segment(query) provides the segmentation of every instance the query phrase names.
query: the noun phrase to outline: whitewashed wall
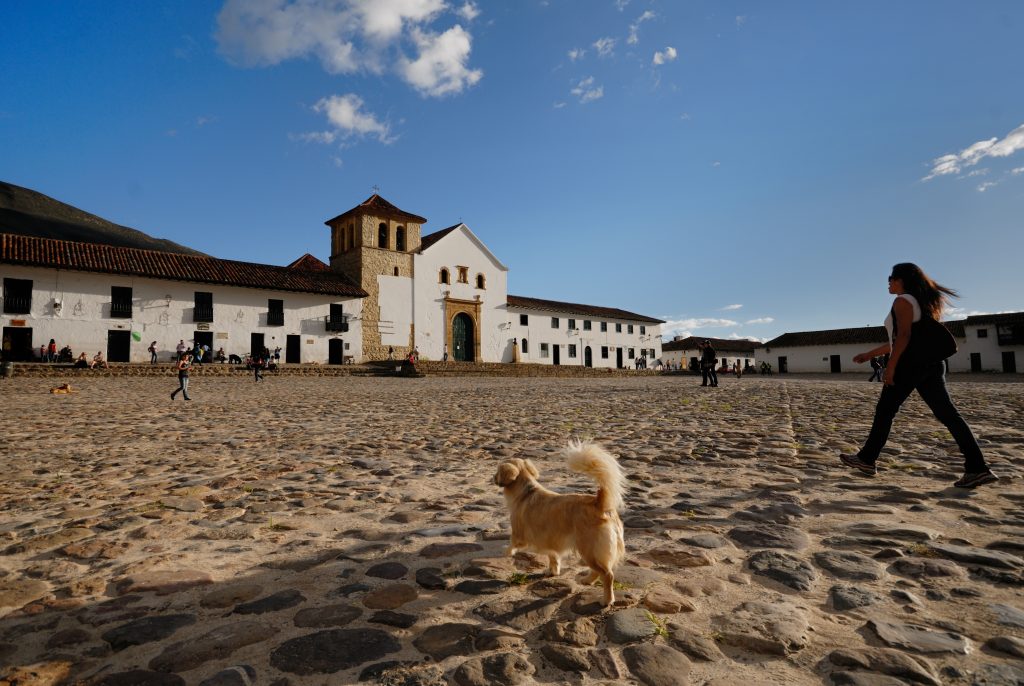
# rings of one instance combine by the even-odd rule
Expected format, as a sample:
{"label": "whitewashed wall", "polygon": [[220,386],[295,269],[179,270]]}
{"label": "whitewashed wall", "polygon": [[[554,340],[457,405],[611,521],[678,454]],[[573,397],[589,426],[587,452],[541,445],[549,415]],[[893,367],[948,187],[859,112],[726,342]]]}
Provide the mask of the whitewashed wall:
{"label": "whitewashed wall", "polygon": [[866,344],[851,344],[814,346],[772,347],[768,350],[762,347],[755,350],[755,366],[759,367],[762,362],[767,361],[775,373],[780,371],[779,356],[787,357],[787,367],[789,373],[831,373],[830,355],[840,354],[841,372],[863,372],[867,377],[872,373],[869,363],[859,365],[853,362],[853,356],[871,349],[879,344]]}
{"label": "whitewashed wall", "polygon": [[410,305],[413,301],[413,278],[402,276],[378,275],[379,313],[378,329],[383,346],[409,346],[410,334],[413,321],[413,312]]}
{"label": "whitewashed wall", "polygon": [[[691,358],[695,357],[701,358],[701,350],[695,348],[690,349],[663,351],[662,356],[663,363],[667,364],[671,363],[673,366],[682,365],[682,369],[687,369]],[[755,365],[755,355],[752,353],[744,355],[743,353],[728,351],[717,351],[716,354],[719,360],[719,366],[721,366],[723,360],[727,360],[730,368],[736,360],[739,360],[741,367],[751,366]]]}
{"label": "whitewashed wall", "polygon": [[[1024,373],[1024,346],[1017,345],[1011,346],[1000,346],[998,342],[997,325],[991,324],[965,326],[966,339],[962,341],[957,354],[950,360],[950,371],[956,371],[967,372],[971,371],[970,360],[970,353],[980,353],[982,371],[989,372],[1003,372],[1002,352],[1015,352],[1017,373]],[[987,330],[987,335],[984,339],[978,336],[979,330]]]}
{"label": "whitewashed wall", "polygon": [[[31,314],[2,314],[3,326],[9,326],[12,319],[26,320],[26,326],[31,328],[35,352],[52,337],[60,347],[71,345],[75,353],[86,352],[90,358],[99,350],[107,355],[107,331],[126,330],[140,333],[141,341],[131,343],[131,362],[149,362],[148,345],[157,340],[160,361],[170,361],[179,339],[190,343],[198,325],[192,321],[195,291],[213,293],[214,319],[208,328],[214,334],[213,351],[223,346],[226,353],[244,356],[250,350],[250,333],[264,333],[267,348],[281,347],[284,361],[287,334],[301,335],[301,361],[326,363],[328,359],[328,340],[335,337],[342,338],[348,347],[344,352],[358,361],[362,358],[361,334],[358,321],[351,322],[349,333],[327,332],[324,320],[330,313],[330,303],[342,304],[346,315],[359,315],[363,299],[235,287],[125,276],[6,265],[0,265],[0,278],[32,279],[33,283]],[[111,286],[132,287],[133,315],[131,319],[110,318]],[[284,326],[267,326],[268,299],[284,300]],[[52,305],[55,300],[62,302],[61,313],[56,316]]]}
{"label": "whitewashed wall", "polygon": [[[662,356],[662,346],[660,324],[621,319],[599,318],[589,315],[519,308],[509,306],[508,319],[511,323],[511,336],[519,340],[521,349],[523,339],[528,340],[528,351],[519,355],[522,362],[545,364],[554,364],[554,346],[559,346],[561,366],[585,366],[585,346],[591,346],[593,368],[615,368],[617,364],[616,349],[623,348],[623,368],[633,368],[643,349],[655,349],[654,359],[648,358],[648,368]],[[569,357],[569,345],[577,345],[577,354],[575,358]],[[601,357],[601,346],[609,347],[607,360]],[[520,325],[520,315],[528,315],[527,326]],[[548,352],[546,356],[542,355],[542,343],[548,343]],[[576,329],[569,330],[569,319],[575,319]],[[601,321],[609,323],[605,333],[600,330]],[[591,323],[591,331],[584,330],[584,323],[588,319]],[[552,328],[552,317],[558,317],[558,328]],[[615,323],[622,324],[622,333],[615,332]],[[634,348],[634,359],[629,359],[628,348]],[[630,324],[634,326],[633,333],[628,333]]]}
{"label": "whitewashed wall", "polygon": [[[506,302],[507,296],[507,268],[496,259],[464,224],[422,252],[414,256],[415,285],[414,290],[414,318],[416,326],[416,344],[423,359],[442,360],[446,338],[447,315],[444,310],[446,292],[453,299],[475,301],[479,296],[481,317],[479,335],[481,360],[485,362],[511,361],[511,335],[507,334]],[[468,283],[458,283],[458,266],[468,267]],[[451,284],[443,284],[438,281],[441,268],[448,268]],[[476,288],[476,274],[484,274],[485,288]]]}

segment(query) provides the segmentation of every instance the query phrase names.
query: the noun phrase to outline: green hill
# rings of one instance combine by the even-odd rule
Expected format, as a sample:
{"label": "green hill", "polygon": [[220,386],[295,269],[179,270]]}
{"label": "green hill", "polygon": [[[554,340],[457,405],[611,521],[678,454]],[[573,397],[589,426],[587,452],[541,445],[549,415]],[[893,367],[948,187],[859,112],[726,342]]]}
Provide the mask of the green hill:
{"label": "green hill", "polygon": [[0,233],[8,233],[81,242],[88,242],[176,253],[199,255],[203,253],[168,240],[155,238],[135,229],[116,224],[27,188],[0,181]]}

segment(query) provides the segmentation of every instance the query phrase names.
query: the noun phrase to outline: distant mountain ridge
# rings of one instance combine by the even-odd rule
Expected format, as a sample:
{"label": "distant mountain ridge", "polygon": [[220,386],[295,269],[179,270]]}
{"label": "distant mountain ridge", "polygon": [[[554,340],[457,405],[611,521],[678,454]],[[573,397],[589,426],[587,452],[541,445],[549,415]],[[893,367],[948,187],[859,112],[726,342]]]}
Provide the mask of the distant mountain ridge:
{"label": "distant mountain ridge", "polygon": [[9,233],[46,238],[95,243],[191,255],[204,255],[204,253],[168,240],[156,238],[135,229],[119,225],[33,190],[0,181],[0,233]]}

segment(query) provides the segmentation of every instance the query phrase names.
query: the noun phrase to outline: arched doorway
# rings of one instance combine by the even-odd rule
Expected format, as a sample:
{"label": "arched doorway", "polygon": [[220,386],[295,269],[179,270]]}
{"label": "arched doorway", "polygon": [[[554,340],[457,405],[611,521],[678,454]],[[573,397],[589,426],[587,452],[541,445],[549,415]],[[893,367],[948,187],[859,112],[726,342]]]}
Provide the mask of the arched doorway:
{"label": "arched doorway", "polygon": [[474,361],[474,329],[472,317],[465,313],[459,313],[454,317],[452,325],[452,345],[453,359],[456,361]]}
{"label": "arched doorway", "polygon": [[584,363],[586,367],[593,367],[592,356],[592,351],[590,346],[586,346],[584,352]]}

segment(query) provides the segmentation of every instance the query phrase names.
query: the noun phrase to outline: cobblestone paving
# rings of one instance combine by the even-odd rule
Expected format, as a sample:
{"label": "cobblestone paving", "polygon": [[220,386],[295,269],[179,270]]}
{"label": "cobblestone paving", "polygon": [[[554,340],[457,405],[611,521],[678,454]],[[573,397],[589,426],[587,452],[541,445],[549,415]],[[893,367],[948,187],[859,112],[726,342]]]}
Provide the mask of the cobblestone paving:
{"label": "cobblestone paving", "polygon": [[[907,402],[873,480],[839,467],[838,452],[856,449],[867,431],[879,385],[864,382],[746,377],[710,390],[689,377],[589,379],[458,379],[276,378],[257,385],[247,378],[195,378],[190,402],[169,399],[176,380],[168,378],[75,378],[76,394],[50,395],[55,379],[2,379],[0,515],[0,684],[271,684],[275,686],[365,683],[417,685],[448,684],[1018,684],[1024,681],[1024,384],[954,383],[951,392],[1002,480],[971,492],[950,487],[961,471],[956,445],[917,398]],[[593,484],[567,470],[558,452],[571,437],[593,438],[618,455],[630,481],[624,514],[628,558],[618,571],[617,606],[599,608],[600,590],[580,585],[574,559],[559,578],[543,578],[544,561],[527,554],[504,558],[509,514],[491,478],[499,461],[516,455],[534,460],[546,486],[566,492],[593,491]]]}

